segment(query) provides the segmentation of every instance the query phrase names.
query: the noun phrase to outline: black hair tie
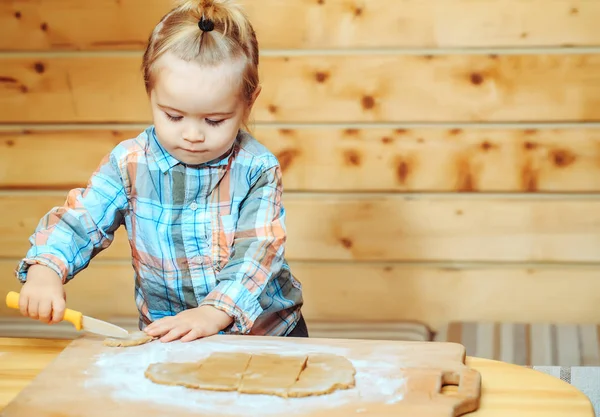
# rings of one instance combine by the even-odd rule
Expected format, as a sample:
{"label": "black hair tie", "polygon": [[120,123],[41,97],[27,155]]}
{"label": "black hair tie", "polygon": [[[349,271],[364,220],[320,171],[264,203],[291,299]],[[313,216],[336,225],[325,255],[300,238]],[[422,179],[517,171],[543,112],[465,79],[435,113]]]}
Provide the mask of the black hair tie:
{"label": "black hair tie", "polygon": [[204,32],[209,32],[213,30],[214,28],[214,23],[211,19],[206,19],[205,20],[204,15],[198,23],[199,28]]}

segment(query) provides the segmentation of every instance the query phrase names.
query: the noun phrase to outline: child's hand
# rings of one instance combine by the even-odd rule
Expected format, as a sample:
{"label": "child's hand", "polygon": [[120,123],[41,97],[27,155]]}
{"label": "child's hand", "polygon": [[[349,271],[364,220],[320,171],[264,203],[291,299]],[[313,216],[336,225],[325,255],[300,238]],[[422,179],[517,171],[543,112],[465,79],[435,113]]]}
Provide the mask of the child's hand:
{"label": "child's hand", "polygon": [[227,326],[232,323],[233,319],[226,313],[218,309],[211,306],[202,306],[195,308],[183,311],[174,316],[162,318],[152,323],[145,328],[145,332],[149,335],[155,337],[162,336],[160,342],[169,342],[181,338],[182,342],[192,341],[199,338],[206,337],[216,334]]}
{"label": "child's hand", "polygon": [[57,323],[61,321],[64,315],[65,307],[65,293],[61,278],[51,269],[42,265],[36,264],[29,267],[26,280],[20,292],[19,303],[19,307],[22,315],[38,320],[45,323]]}

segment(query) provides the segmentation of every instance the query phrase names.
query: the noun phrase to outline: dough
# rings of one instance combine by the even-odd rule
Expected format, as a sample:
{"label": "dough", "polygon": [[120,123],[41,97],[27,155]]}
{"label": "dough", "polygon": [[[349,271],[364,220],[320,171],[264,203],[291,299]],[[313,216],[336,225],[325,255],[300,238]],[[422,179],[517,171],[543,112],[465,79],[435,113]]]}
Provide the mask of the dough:
{"label": "dough", "polygon": [[145,372],[145,376],[153,382],[165,385],[179,385],[191,388],[196,388],[219,391],[236,391],[241,381],[242,376],[247,367],[250,356],[245,354],[227,354],[217,353],[210,356],[203,362],[183,363],[163,363],[151,364]]}
{"label": "dough", "polygon": [[300,375],[298,379],[295,383],[288,391],[288,397],[302,397],[314,395],[321,395],[333,392],[338,389],[346,389],[354,386],[355,369],[349,361],[345,358],[340,356],[323,354],[314,355],[308,356],[306,367]]}
{"label": "dough", "polygon": [[123,339],[119,338],[106,338],[103,343],[105,346],[116,347],[129,347],[141,345],[149,342],[156,339],[142,331],[135,331],[137,332],[130,333],[128,337]]}
{"label": "dough", "polygon": [[286,397],[288,389],[296,382],[306,365],[307,356],[282,356],[271,354],[263,354],[261,355],[252,355],[247,369],[238,388],[238,392],[250,394],[266,394],[275,395]]}
{"label": "dough", "polygon": [[274,395],[286,398],[328,394],[339,389],[347,389],[355,386],[355,370],[350,361],[343,357],[327,354],[286,356],[273,354],[219,353],[213,353],[203,361],[182,363],[175,362],[150,364],[145,373],[146,378],[158,384],[183,386],[189,388],[219,391],[237,391],[241,393]]}

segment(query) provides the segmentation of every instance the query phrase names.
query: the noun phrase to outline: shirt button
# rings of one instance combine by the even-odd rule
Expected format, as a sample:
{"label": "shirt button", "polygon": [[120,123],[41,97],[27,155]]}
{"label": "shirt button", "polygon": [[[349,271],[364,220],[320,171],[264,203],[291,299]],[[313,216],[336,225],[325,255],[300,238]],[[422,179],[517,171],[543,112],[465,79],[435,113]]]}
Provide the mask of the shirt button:
{"label": "shirt button", "polygon": [[195,211],[198,207],[197,203],[196,202],[192,202],[189,207],[190,209]]}

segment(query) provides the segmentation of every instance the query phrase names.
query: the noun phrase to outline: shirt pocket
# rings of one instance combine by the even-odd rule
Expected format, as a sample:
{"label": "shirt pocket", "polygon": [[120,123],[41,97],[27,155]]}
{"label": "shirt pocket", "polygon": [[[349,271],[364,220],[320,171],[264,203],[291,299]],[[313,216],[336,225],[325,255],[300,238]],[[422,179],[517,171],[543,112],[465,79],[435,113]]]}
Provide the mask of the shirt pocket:
{"label": "shirt pocket", "polygon": [[235,219],[233,215],[221,215],[216,217],[218,217],[217,232],[213,234],[214,262],[215,269],[218,271],[225,267],[228,262],[234,254],[234,246],[233,246],[236,228]]}

